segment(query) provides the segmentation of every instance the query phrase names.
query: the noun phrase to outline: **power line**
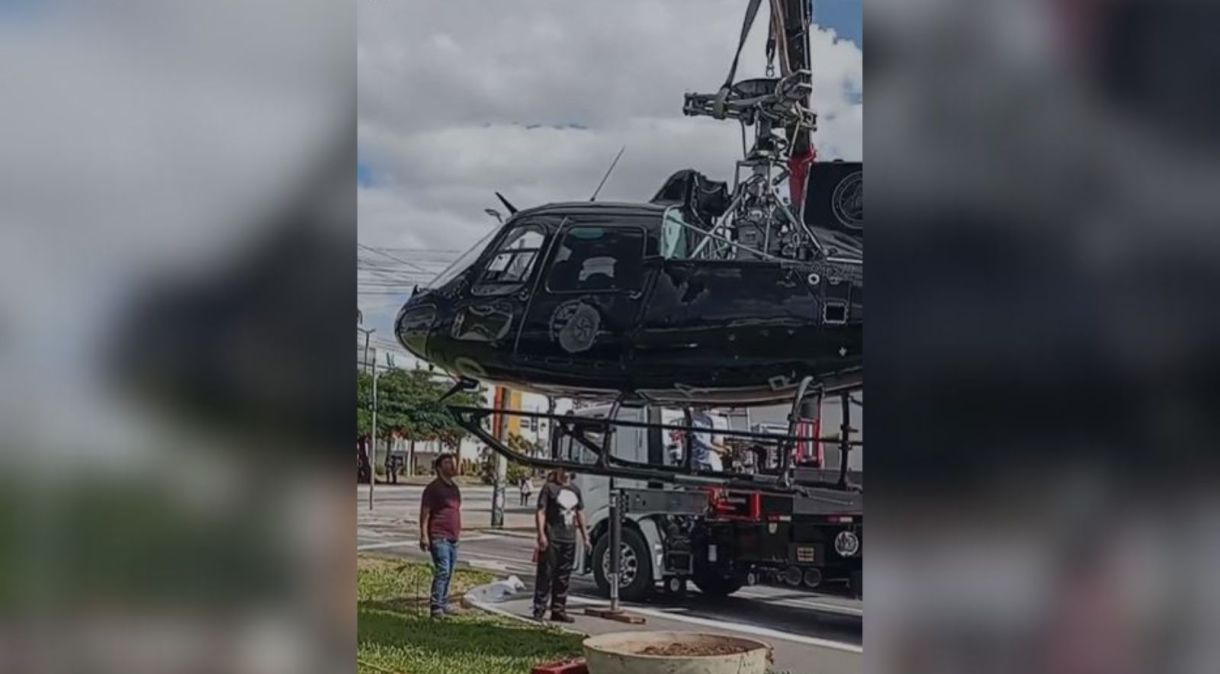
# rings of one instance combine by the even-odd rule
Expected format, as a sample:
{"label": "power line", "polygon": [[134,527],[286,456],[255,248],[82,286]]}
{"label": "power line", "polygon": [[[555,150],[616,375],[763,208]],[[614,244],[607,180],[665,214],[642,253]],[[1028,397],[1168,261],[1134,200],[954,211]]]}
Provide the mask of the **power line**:
{"label": "power line", "polygon": [[456,256],[465,251],[454,249],[431,249],[385,246],[381,246],[364,244],[366,248],[383,251],[403,252],[413,254],[425,254],[448,255]]}
{"label": "power line", "polygon": [[417,268],[422,272],[426,272],[426,271],[414,263],[393,255],[364,244],[357,243],[358,247],[362,248],[386,257]]}

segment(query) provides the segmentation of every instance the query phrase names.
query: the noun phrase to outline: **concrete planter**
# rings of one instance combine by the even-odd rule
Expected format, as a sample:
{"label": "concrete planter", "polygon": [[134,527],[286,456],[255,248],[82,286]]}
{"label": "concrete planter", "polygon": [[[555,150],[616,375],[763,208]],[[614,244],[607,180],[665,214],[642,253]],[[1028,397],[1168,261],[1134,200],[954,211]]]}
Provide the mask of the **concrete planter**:
{"label": "concrete planter", "polygon": [[[770,663],[770,646],[761,641],[715,634],[688,632],[626,632],[606,634],[588,638],[583,643],[589,674],[765,674]],[[733,647],[734,653],[704,655],[690,654],[706,648]],[[648,654],[659,649],[666,649],[675,654]]]}

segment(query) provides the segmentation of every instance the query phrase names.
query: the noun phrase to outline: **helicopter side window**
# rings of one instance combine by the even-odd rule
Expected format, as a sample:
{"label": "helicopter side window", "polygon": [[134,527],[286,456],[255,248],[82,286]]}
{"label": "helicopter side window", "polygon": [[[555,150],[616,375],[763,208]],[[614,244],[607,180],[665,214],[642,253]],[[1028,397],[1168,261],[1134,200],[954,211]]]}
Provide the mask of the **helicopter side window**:
{"label": "helicopter side window", "polygon": [[642,281],[642,264],[645,236],[643,228],[609,228],[597,226],[574,226],[567,231],[553,261],[546,286],[552,292],[630,291],[639,289]]}
{"label": "helicopter side window", "polygon": [[684,259],[688,257],[687,249],[688,231],[689,226],[685,222],[680,209],[670,208],[665,211],[661,232],[661,254],[666,259]]}
{"label": "helicopter side window", "polygon": [[512,292],[528,278],[544,242],[544,236],[540,228],[532,225],[514,229],[502,242],[495,255],[487,265],[473,291],[476,295],[494,295]]}

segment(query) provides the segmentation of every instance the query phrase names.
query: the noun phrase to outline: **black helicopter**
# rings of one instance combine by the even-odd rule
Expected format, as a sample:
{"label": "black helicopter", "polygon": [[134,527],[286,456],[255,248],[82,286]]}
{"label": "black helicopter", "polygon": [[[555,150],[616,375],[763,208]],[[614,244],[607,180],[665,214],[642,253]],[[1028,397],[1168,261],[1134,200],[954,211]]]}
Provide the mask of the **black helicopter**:
{"label": "black helicopter", "polygon": [[[675,172],[649,203],[568,202],[519,210],[497,193],[511,215],[490,240],[480,242],[425,288],[418,288],[396,318],[395,335],[407,350],[457,376],[560,397],[623,398],[673,404],[766,405],[791,399],[800,382],[810,379],[822,393],[862,387],[863,260],[862,167],[859,162],[815,162],[810,134],[817,124],[809,104],[808,3],[773,0],[768,62],[779,56],[780,76],[733,81],[740,52],[761,2],[751,0],[729,77],[716,94],[685,94],[684,114],[734,120],[754,130],[755,144],[736,165],[732,189],[691,170]],[[786,181],[790,189],[786,199],[776,187]]]}
{"label": "black helicopter", "polygon": [[[836,483],[827,483],[822,474],[794,478],[788,452],[776,473],[745,478],[694,469],[688,457],[682,468],[633,463],[610,456],[610,434],[620,403],[686,407],[690,431],[690,407],[708,405],[750,406],[792,402],[789,435],[777,436],[791,448],[806,397],[838,394],[846,411],[863,385],[863,257],[862,164],[816,161],[810,136],[817,120],[810,109],[809,4],[802,0],[773,0],[767,77],[734,81],[737,59],[717,94],[685,94],[684,114],[735,120],[754,131],[754,144],[736,166],[731,188],[690,169],[674,173],[648,203],[614,203],[590,201],[557,203],[519,210],[497,192],[510,217],[424,288],[418,287],[396,317],[395,336],[408,351],[443,368],[458,380],[455,390],[481,381],[557,397],[613,399],[616,407],[600,424],[600,442],[581,423],[537,413],[502,411],[496,413],[555,418],[559,431],[598,455],[594,473],[642,478],[715,479],[770,484],[772,488],[798,486],[849,488],[845,457]],[[492,410],[453,407],[464,427],[502,454],[537,467],[564,467],[553,433],[551,460],[518,456],[480,425]],[[738,57],[762,0],[750,0],[737,51]],[[844,458],[855,442],[846,412],[839,442]],[[770,62],[778,55],[780,74],[774,78]],[[786,198],[777,188],[787,181]]]}
{"label": "black helicopter", "polygon": [[463,257],[425,289],[418,289],[396,318],[398,340],[412,353],[462,377],[560,397],[611,397],[624,392],[655,403],[766,404],[790,400],[800,379],[810,375],[828,391],[859,386],[862,380],[863,253],[856,239],[828,229],[810,227],[823,246],[801,259],[772,256],[703,229],[699,202],[667,202],[665,197],[688,186],[687,193],[702,191],[709,182],[689,172],[672,178],[653,203],[576,202],[552,204],[515,212],[487,244]]}

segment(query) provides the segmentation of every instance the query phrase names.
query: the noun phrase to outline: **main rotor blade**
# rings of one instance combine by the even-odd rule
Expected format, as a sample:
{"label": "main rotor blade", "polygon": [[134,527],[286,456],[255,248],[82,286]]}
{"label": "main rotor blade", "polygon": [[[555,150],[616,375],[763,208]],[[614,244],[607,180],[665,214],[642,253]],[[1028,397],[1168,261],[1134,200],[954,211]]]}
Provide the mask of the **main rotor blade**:
{"label": "main rotor blade", "polygon": [[510,214],[514,214],[519,211],[515,206],[508,201],[502,194],[497,191],[495,194],[501,202],[510,213]]}

